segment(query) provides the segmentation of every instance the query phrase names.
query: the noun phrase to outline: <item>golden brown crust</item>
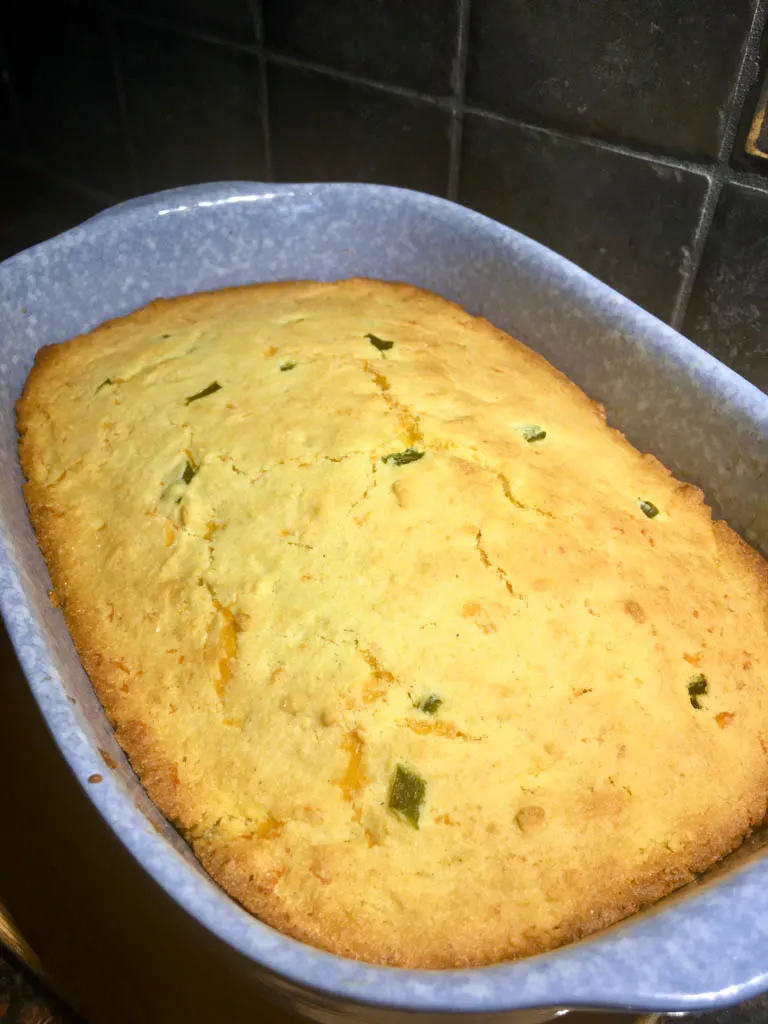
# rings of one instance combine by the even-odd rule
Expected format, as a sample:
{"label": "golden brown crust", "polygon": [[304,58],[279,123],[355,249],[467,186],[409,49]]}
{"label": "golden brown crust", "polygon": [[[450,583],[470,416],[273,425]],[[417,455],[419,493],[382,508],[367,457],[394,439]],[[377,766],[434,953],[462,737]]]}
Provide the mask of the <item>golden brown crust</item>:
{"label": "golden brown crust", "polygon": [[[712,521],[702,495],[605,425],[603,411],[540,356],[459,307],[405,284],[282,282],[160,301],[40,353],[17,406],[21,463],[31,520],[78,652],[124,748],[154,802],[185,834],[208,871],[247,908],[286,933],[343,955],[402,966],[441,967],[481,964],[546,950],[607,926],[687,882],[730,851],[765,815],[768,790],[768,567],[726,524]],[[399,762],[423,774],[427,787],[418,831],[388,808],[390,779]],[[426,454],[400,466],[382,458],[407,448]],[[524,427],[545,426],[546,440],[526,442]],[[441,697],[436,714],[419,709],[429,693]],[[186,400],[214,381],[220,387],[204,400]],[[646,518],[639,502],[652,500],[660,514]],[[395,342],[381,350],[369,337]]]}

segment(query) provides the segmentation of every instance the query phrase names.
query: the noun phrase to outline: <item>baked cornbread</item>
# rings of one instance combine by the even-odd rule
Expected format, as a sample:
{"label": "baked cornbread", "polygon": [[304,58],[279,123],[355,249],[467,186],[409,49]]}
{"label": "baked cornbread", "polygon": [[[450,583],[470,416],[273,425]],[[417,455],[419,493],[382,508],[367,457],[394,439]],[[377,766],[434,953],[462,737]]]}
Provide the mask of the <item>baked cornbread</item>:
{"label": "baked cornbread", "polygon": [[714,522],[701,494],[607,426],[600,408],[542,358],[497,329],[439,297],[406,285],[352,280],[262,285],[160,301],[81,337],[40,351],[17,409],[21,460],[30,515],[74,642],[125,750],[152,798],[184,835],[213,877],[252,912],[293,936],[346,956],[395,965],[438,967],[481,964],[545,950],[603,927],[677,887],[730,851],[765,814],[768,785],[768,572],[765,562],[723,522]]}

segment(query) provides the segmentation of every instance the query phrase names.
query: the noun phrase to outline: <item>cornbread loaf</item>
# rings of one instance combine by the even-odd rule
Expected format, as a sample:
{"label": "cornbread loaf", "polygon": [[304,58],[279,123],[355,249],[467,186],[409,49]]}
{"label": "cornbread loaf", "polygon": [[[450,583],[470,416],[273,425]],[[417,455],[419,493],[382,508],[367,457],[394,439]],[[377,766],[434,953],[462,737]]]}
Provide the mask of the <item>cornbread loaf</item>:
{"label": "cornbread loaf", "polygon": [[350,280],[259,285],[160,301],[39,354],[16,410],[29,514],[77,650],[127,754],[153,800],[186,837],[211,875],[249,910],[288,934],[346,956],[412,968],[476,965],[550,949],[612,923],[686,882],[733,848],[765,814],[768,791],[768,572],[765,561],[722,522],[714,522],[699,489],[677,481],[654,457],[638,453],[579,389],[529,348],[442,298],[406,285]]}

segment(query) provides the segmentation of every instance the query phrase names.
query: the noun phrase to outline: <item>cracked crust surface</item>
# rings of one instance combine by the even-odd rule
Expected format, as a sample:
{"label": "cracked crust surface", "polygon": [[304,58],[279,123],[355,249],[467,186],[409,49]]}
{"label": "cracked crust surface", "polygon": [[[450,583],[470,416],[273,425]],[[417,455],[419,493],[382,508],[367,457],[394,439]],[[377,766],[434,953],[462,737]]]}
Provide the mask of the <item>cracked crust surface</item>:
{"label": "cracked crust surface", "polygon": [[[731,849],[765,815],[768,786],[768,575],[765,562],[722,523],[713,523],[702,496],[606,426],[600,409],[546,361],[484,321],[411,286],[357,280],[256,286],[157,302],[79,338],[41,351],[17,407],[22,470],[31,519],[81,659],[143,784],[213,876],[250,910],[291,935],[343,955],[403,966],[444,967],[486,963],[548,949],[612,923],[689,880]],[[398,765],[425,783],[417,828],[388,807]],[[649,519],[641,500],[660,510]]]}

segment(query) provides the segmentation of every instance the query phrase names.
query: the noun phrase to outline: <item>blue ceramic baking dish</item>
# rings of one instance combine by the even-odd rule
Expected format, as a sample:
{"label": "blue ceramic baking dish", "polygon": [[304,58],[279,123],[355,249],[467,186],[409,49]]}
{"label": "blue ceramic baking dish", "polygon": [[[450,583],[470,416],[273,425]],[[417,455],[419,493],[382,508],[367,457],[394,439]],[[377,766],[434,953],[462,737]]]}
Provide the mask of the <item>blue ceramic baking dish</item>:
{"label": "blue ceramic baking dish", "polygon": [[[607,932],[549,954],[486,968],[437,972],[381,968],[339,958],[287,938],[243,911],[208,878],[179,837],[148,800],[123,756],[75,654],[60,613],[48,601],[49,580],[27,519],[17,458],[13,408],[38,347],[70,337],[155,298],[257,281],[306,278],[333,279],[360,275],[411,282],[449,297],[529,343],[606,406],[609,418],[641,449],[654,452],[681,477],[702,485],[710,501],[750,542],[768,552],[768,397],[672,330],[569,262],[508,228],[440,199],[397,189],[355,184],[289,185],[226,183],[182,189],[130,201],[0,265],[0,606],[30,686],[60,749],[98,810],[131,853],[179,904],[223,940],[249,957],[267,993],[321,1022],[336,1019],[399,1021],[416,1012],[433,1021],[455,1012],[529,1022],[550,1018],[558,1007],[583,1007],[681,1011],[719,1007],[768,989],[768,863],[758,850],[729,862],[708,880]],[[102,786],[86,785],[93,772],[106,776]],[[107,772],[101,751],[107,751],[117,767]]]}

